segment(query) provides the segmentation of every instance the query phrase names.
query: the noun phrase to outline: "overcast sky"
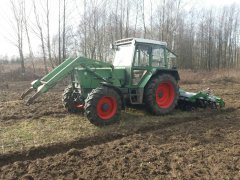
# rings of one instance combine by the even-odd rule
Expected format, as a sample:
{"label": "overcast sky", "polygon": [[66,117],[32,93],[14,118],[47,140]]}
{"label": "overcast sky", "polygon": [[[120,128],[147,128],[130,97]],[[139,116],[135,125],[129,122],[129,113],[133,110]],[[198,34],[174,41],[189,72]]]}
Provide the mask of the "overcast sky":
{"label": "overcast sky", "polygon": [[[2,56],[6,55],[10,57],[14,55],[18,56],[18,52],[16,47],[9,41],[12,40],[13,30],[11,23],[9,20],[12,16],[12,13],[9,0],[0,0],[0,8],[1,6],[0,15],[0,56]],[[237,3],[240,1],[238,0],[192,0],[194,1],[196,6],[199,7],[220,7],[225,5],[229,5],[233,3]],[[82,7],[76,7],[76,0],[71,0],[69,0],[69,9],[74,9],[76,10],[72,12],[70,16],[74,17],[73,18],[69,18],[74,22],[70,22],[77,24],[79,18],[79,14],[78,10]],[[56,33],[57,31],[58,26],[57,21],[59,20],[54,18],[57,17],[58,10],[56,8],[55,11],[50,12],[51,14],[51,30],[50,34],[52,35]],[[35,51],[40,49],[39,48],[39,39],[35,38],[32,39],[32,45]],[[58,0],[50,0],[50,8],[55,6],[58,7]],[[32,10],[30,5],[31,0],[26,0],[26,5],[29,12],[34,11]],[[41,1],[37,0],[37,3]],[[82,0],[77,0],[78,1],[84,1]],[[32,17],[28,17],[30,18],[35,19]],[[70,3],[73,2],[72,4]]]}
{"label": "overcast sky", "polygon": [[[18,51],[11,41],[14,39],[13,35],[15,35],[12,23],[10,20],[13,20],[13,13],[11,7],[10,0],[0,0],[0,8],[1,6],[0,15],[0,56],[4,56],[6,55],[10,57],[14,55],[18,56]],[[49,0],[50,18],[50,36],[56,35],[58,31],[58,6],[59,0]],[[79,17],[81,12],[79,12],[80,6],[82,0],[68,0],[67,3],[68,1],[67,9],[69,9],[67,16],[68,16],[68,22],[66,23],[73,24],[78,24]],[[35,21],[34,10],[32,6],[32,0],[25,0],[26,4],[26,9],[28,16],[28,20],[30,24],[35,24]],[[35,54],[39,52],[40,53],[41,53],[40,46],[40,39],[33,35],[33,29],[29,29],[30,33],[32,32],[31,37],[32,35],[31,42],[33,47],[32,47]],[[38,12],[39,11],[43,10],[41,2],[41,0],[35,0],[37,8]],[[27,42],[24,48],[25,52],[28,52]],[[76,1],[78,5],[76,8]],[[37,31],[36,27],[34,31]],[[19,0],[15,0],[16,2]],[[45,2],[47,1],[42,1]]]}

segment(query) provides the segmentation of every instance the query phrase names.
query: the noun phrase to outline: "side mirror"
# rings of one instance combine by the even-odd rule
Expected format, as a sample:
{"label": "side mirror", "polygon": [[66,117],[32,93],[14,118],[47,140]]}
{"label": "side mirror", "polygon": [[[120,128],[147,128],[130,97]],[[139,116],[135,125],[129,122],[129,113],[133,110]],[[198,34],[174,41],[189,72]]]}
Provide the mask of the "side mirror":
{"label": "side mirror", "polygon": [[119,50],[118,46],[117,46],[114,44],[110,44],[110,49],[113,50],[117,50],[115,51]]}

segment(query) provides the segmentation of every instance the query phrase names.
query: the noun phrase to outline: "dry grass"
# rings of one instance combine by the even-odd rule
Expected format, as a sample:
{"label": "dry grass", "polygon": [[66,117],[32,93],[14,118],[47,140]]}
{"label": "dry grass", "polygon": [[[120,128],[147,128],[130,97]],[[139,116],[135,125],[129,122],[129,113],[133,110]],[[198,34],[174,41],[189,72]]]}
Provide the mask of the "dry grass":
{"label": "dry grass", "polygon": [[226,69],[222,69],[220,70],[213,70],[209,72],[210,71],[206,71],[200,70],[202,71],[183,70],[179,70],[180,77],[181,79],[180,83],[183,84],[200,84],[209,82],[212,83],[216,83],[235,82],[239,82],[240,78],[240,71],[236,69],[230,69],[232,70]]}
{"label": "dry grass", "polygon": [[63,118],[42,117],[42,118],[34,120],[20,120],[15,122],[5,123],[1,123],[1,133],[0,131],[2,153],[4,153],[9,151],[13,151],[25,149],[31,147],[57,142],[66,141],[72,139],[76,137],[87,136],[93,133],[97,128],[89,125],[91,124],[87,122],[81,122],[83,118],[78,118],[80,117],[70,115]]}
{"label": "dry grass", "polygon": [[[21,65],[16,63],[12,64],[0,64],[0,82],[5,82],[23,80],[32,80],[36,79],[45,75],[45,69],[42,63],[43,62],[37,61],[34,63],[35,67],[35,73],[34,71],[31,63],[29,62],[25,63],[25,68],[26,72],[24,77],[22,76]],[[50,64],[48,70],[51,71]]]}
{"label": "dry grass", "polygon": [[29,148],[59,142],[66,142],[71,140],[85,137],[94,136],[106,133],[120,133],[127,134],[136,131],[140,128],[146,127],[146,124],[152,126],[175,119],[193,116],[193,114],[188,112],[174,112],[173,114],[165,116],[146,116],[146,112],[143,110],[138,110],[128,109],[122,113],[122,118],[120,124],[115,124],[111,126],[101,127],[97,127],[91,124],[85,117],[77,115],[69,115],[65,117],[61,118],[51,117],[47,116],[39,119],[29,120],[24,119],[8,123],[4,122],[0,122],[0,137],[1,153],[6,153],[10,151],[19,151],[29,149]]}

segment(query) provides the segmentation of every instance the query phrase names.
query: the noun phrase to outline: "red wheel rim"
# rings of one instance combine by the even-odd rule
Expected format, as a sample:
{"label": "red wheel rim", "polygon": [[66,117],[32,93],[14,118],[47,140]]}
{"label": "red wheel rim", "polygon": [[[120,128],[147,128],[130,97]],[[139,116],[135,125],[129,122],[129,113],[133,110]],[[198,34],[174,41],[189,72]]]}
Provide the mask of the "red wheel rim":
{"label": "red wheel rim", "polygon": [[174,100],[175,96],[175,93],[174,88],[172,84],[173,83],[168,82],[164,82],[160,84],[159,84],[156,91],[156,101],[159,107],[162,108],[169,108],[172,104]]}
{"label": "red wheel rim", "polygon": [[105,96],[103,97],[98,101],[97,106],[97,114],[100,118],[104,120],[108,120],[114,116],[117,110],[117,105],[116,98],[112,97]]}

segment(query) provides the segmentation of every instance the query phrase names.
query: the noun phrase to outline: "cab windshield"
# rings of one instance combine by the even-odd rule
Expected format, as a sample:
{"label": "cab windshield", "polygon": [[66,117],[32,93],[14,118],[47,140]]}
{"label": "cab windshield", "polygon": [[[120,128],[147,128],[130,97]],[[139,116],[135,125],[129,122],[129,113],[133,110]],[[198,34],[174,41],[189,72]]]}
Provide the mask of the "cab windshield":
{"label": "cab windshield", "polygon": [[118,47],[116,51],[115,56],[113,63],[114,66],[131,66],[134,52],[134,46],[131,44],[128,44],[119,46]]}

